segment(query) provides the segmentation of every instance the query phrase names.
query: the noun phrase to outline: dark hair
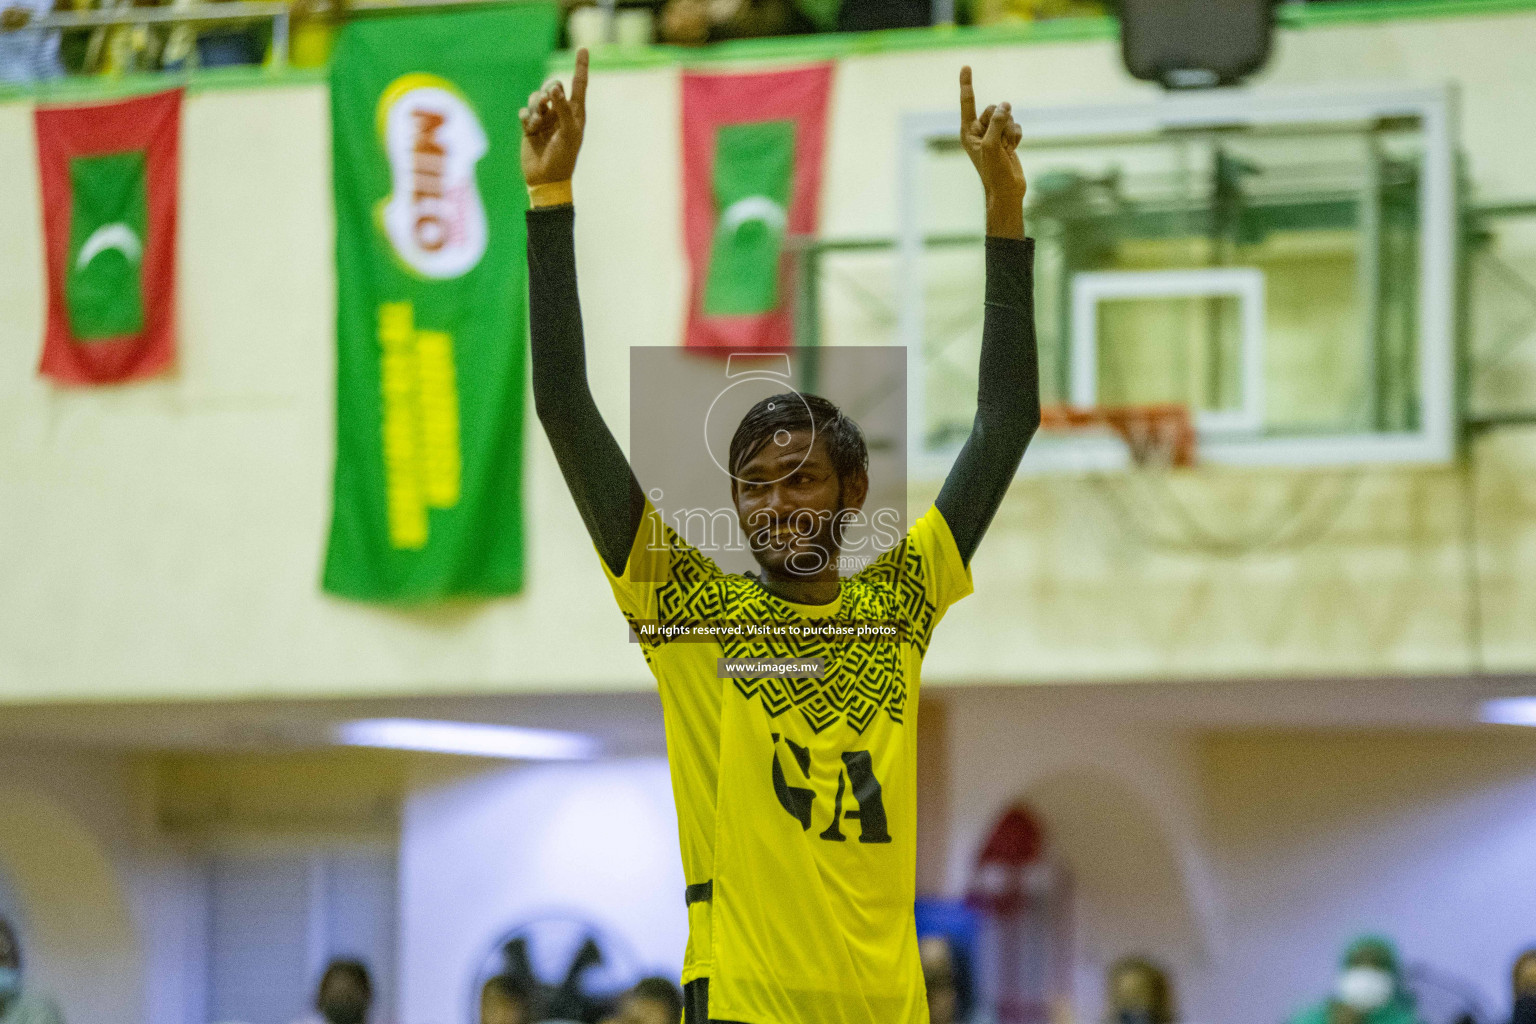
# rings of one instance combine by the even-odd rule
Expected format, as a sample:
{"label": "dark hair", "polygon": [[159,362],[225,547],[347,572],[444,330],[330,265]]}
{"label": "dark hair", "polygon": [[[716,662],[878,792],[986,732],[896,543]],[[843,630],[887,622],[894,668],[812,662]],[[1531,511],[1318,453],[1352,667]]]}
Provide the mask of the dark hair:
{"label": "dark hair", "polygon": [[1536,947],[1530,947],[1520,953],[1516,958],[1512,966],[1511,975],[1512,984],[1517,986],[1522,967],[1529,962],[1536,961]]}
{"label": "dark hair", "polygon": [[7,939],[12,952],[19,965],[22,958],[20,940],[16,930],[11,921],[4,916],[0,916],[0,935]]}
{"label": "dark hair", "polygon": [[868,472],[868,449],[862,431],[856,422],[828,400],[817,395],[786,392],[765,398],[753,405],[743,417],[732,438],[729,450],[729,467],[733,477],[770,442],[778,431],[811,430],[823,440],[840,482]]}
{"label": "dark hair", "polygon": [[1171,1024],[1177,1018],[1170,980],[1164,969],[1149,958],[1134,955],[1124,957],[1114,962],[1109,969],[1108,978],[1112,984],[1121,974],[1133,972],[1143,974],[1149,981],[1152,987],[1154,1004],[1153,1017],[1156,1024]]}
{"label": "dark hair", "polygon": [[680,1021],[683,1011],[683,997],[677,985],[669,979],[661,976],[652,976],[641,979],[628,993],[631,997],[651,1000],[662,1003],[667,1007],[669,1019],[674,1022]]}
{"label": "dark hair", "polygon": [[339,958],[331,960],[322,975],[317,991],[317,999],[334,977],[345,975],[352,977],[371,1002],[373,991],[370,973],[362,961],[350,958]]}

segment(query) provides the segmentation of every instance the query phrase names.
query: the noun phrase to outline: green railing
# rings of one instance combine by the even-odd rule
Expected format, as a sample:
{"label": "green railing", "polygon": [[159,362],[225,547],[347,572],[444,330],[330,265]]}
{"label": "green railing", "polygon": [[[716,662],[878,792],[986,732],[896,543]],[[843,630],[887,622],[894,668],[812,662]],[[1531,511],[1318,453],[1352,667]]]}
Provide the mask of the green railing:
{"label": "green railing", "polygon": [[[607,70],[762,61],[830,59],[915,50],[1053,44],[1118,38],[1118,22],[1111,17],[1097,17],[985,26],[950,26],[857,33],[838,33],[730,41],[703,47],[660,46],[600,47],[593,55],[594,67]],[[117,77],[79,76],[22,85],[0,85],[0,101],[35,98],[44,100],[107,97],[163,88],[169,81],[197,90],[314,83],[323,79],[324,71],[287,67],[279,46],[273,46],[274,56],[265,66],[140,73]],[[1536,14],[1536,0],[1359,0],[1355,2],[1308,3],[1291,1],[1279,4],[1277,20],[1283,30],[1294,31],[1401,20]],[[263,21],[271,23],[275,40],[287,36],[287,4],[265,0],[233,0],[176,7],[144,7],[53,15],[37,23],[40,27],[72,30],[116,24]],[[517,3],[525,0],[363,0],[347,8],[361,16],[426,7],[470,6],[479,3]],[[566,50],[551,55],[551,72],[568,69],[573,56]]]}

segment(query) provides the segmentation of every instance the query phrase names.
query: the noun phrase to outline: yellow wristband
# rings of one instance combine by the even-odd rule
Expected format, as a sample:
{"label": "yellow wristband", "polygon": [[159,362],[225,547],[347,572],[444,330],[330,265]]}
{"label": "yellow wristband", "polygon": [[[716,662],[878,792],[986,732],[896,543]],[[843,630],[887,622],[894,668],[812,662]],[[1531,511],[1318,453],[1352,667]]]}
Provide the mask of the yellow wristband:
{"label": "yellow wristband", "polygon": [[535,208],[573,203],[572,182],[568,179],[563,181],[542,183],[528,187],[530,206]]}

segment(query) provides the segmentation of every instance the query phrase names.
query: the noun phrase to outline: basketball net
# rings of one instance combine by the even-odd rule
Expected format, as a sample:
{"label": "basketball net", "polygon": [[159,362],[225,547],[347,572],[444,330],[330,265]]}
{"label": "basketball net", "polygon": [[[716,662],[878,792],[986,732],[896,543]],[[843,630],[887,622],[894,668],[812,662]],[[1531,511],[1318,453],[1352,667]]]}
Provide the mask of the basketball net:
{"label": "basketball net", "polygon": [[1188,408],[1179,403],[1159,403],[1146,405],[1106,406],[1081,408],[1064,405],[1045,406],[1042,410],[1041,429],[1067,432],[1108,427],[1125,442],[1134,465],[1143,468],[1188,467],[1194,465],[1197,445],[1196,435]]}

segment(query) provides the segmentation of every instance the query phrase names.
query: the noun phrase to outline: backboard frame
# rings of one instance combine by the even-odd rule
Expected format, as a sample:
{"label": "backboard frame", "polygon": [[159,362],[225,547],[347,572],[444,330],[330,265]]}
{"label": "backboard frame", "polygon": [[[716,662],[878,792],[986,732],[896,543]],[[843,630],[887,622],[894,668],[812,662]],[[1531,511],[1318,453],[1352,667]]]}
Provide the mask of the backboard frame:
{"label": "backboard frame", "polygon": [[[1458,258],[1455,89],[1449,85],[1284,91],[1244,87],[1159,95],[1147,102],[1030,108],[1016,105],[1012,113],[1027,137],[1041,140],[1142,135],[1168,130],[1270,125],[1352,123],[1403,117],[1418,118],[1424,146],[1419,183],[1420,235],[1418,289],[1418,429],[1305,436],[1245,436],[1201,429],[1200,456],[1204,462],[1241,466],[1337,466],[1383,464],[1430,464],[1450,462],[1455,453],[1455,277]],[[925,402],[923,262],[923,162],[931,142],[953,139],[957,130],[953,111],[909,113],[902,119],[898,136],[898,231],[897,235],[898,335],[909,352],[909,470],[914,480],[942,478],[958,450],[958,444],[931,450],[924,444]],[[1023,473],[1110,469],[1129,465],[1122,447],[1109,438],[1037,437],[1019,471]]]}
{"label": "backboard frame", "polygon": [[1247,266],[1183,270],[1079,272],[1072,279],[1073,318],[1070,345],[1072,404],[1081,407],[1098,406],[1098,305],[1105,300],[1124,299],[1232,297],[1240,301],[1240,338],[1239,408],[1228,411],[1191,410],[1196,429],[1209,436],[1226,432],[1253,432],[1262,429],[1265,283],[1262,271]]}

